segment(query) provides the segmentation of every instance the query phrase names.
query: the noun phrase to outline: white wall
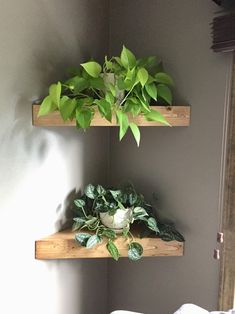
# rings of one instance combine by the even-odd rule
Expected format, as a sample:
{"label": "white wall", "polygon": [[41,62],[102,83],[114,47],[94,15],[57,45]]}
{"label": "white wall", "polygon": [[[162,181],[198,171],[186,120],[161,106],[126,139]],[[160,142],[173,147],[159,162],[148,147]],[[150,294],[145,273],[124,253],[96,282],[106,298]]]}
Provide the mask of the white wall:
{"label": "white wall", "polygon": [[[108,141],[108,130],[92,129],[85,134],[74,129],[36,128],[31,126],[31,101],[45,95],[48,84],[64,77],[65,69],[70,66],[78,64],[89,57],[101,58],[107,50],[107,0],[99,0],[53,0],[49,1],[43,0],[2,0],[0,14],[0,78],[1,86],[0,109],[0,174],[0,198],[1,202],[0,217],[0,228],[1,232],[0,243],[1,252],[0,273],[0,288],[1,294],[0,313],[49,314],[106,314],[107,293],[106,288],[106,261],[93,260],[57,261],[34,261],[34,241],[57,230],[65,220],[64,211],[68,202],[75,194],[75,188],[79,189],[89,182],[106,182],[107,177]],[[98,155],[93,153],[99,151]]]}
{"label": "white wall", "polygon": [[116,131],[112,131],[111,140],[112,145],[110,161],[111,176],[112,184],[128,179],[132,180],[140,190],[150,197],[152,192],[156,192],[159,198],[159,206],[163,214],[173,219],[186,238],[185,256],[177,258],[147,258],[137,263],[132,263],[124,259],[117,263],[111,262],[109,266],[109,310],[123,308],[150,314],[171,314],[183,303],[192,302],[208,309],[215,309],[217,305],[219,270],[219,263],[213,260],[213,250],[216,246],[216,234],[218,230],[218,212],[221,156],[222,150],[223,117],[226,89],[226,81],[230,68],[231,55],[215,54],[210,50],[211,40],[210,25],[217,7],[209,0],[134,0],[130,1],[118,0],[111,1],[110,30],[111,54],[118,54],[123,43],[140,56],[149,55],[159,55],[165,62],[166,68],[173,76],[176,82],[175,103],[180,104],[191,104],[192,116],[191,126],[187,128],[142,128],[141,148],[137,148],[131,136],[127,137],[122,143],[118,144]]}

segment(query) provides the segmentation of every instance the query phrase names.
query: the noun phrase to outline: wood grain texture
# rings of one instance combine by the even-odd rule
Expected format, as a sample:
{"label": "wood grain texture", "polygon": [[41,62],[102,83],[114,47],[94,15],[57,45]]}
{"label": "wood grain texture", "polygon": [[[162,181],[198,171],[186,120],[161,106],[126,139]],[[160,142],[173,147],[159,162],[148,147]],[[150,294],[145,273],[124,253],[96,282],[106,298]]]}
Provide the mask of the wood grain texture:
{"label": "wood grain texture", "polygon": [[222,258],[220,266],[220,281],[219,304],[219,310],[224,311],[228,310],[234,307],[235,300],[234,296],[235,292],[235,55],[234,53],[233,70],[233,77],[231,99],[229,111],[229,115],[227,139],[226,167],[225,172],[224,200],[223,209],[223,220],[222,224],[224,235],[224,242],[222,246]]}
{"label": "wood grain texture", "polygon": [[[170,107],[162,106],[152,106],[151,108],[158,111],[162,113],[169,123],[173,126],[189,126],[190,122],[190,106],[174,106]],[[40,105],[34,104],[32,108],[32,122],[34,126],[48,127],[53,126],[76,126],[76,121],[68,121],[64,122],[61,117],[58,111],[51,113],[45,116],[39,117],[38,116],[39,109]],[[101,117],[100,113],[96,110],[94,118],[92,121],[91,126],[99,126],[112,127],[117,126],[115,117],[112,118],[113,122],[111,123],[105,119]],[[142,126],[165,126],[159,122],[146,121],[143,117],[139,116],[135,118],[129,118],[130,121],[134,121],[137,125]]]}
{"label": "wood grain texture", "polygon": [[[109,258],[110,256],[106,248],[106,239],[102,243],[91,249],[84,248],[74,240],[74,236],[76,232],[72,232],[71,230],[66,230],[54,234],[43,239],[35,241],[35,259],[64,259],[87,258]],[[143,256],[149,257],[154,256],[182,256],[184,248],[184,243],[175,241],[166,242],[158,238],[147,238],[139,239],[134,234],[136,240],[143,246],[144,250]],[[122,258],[127,256],[127,249],[128,241],[119,235],[118,238],[114,241],[119,250]]]}

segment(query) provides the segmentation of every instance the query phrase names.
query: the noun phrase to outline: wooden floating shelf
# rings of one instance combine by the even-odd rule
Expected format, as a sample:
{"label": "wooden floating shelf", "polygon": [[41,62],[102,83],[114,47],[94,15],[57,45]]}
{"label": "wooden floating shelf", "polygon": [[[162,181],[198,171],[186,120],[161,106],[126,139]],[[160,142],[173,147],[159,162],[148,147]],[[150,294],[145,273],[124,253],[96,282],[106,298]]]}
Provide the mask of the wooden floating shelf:
{"label": "wooden floating shelf", "polygon": [[[35,258],[44,260],[51,259],[65,259],[88,258],[109,258],[110,256],[106,248],[106,240],[103,240],[103,242],[92,249],[88,249],[79,245],[74,239],[75,233],[70,230],[65,230],[52,235],[42,239],[35,242]],[[160,256],[183,256],[184,244],[185,243],[176,241],[165,242],[159,238],[144,238],[140,239],[134,232],[134,241],[138,242],[143,246],[144,250],[143,256],[147,257]],[[121,257],[127,257],[127,240],[121,236],[118,236],[116,240],[114,241],[119,250]]]}
{"label": "wooden floating shelf", "polygon": [[[190,106],[173,106],[169,107],[163,106],[151,106],[151,108],[159,112],[164,115],[164,116],[171,125],[172,126],[189,126],[190,122]],[[33,108],[32,117],[32,121],[34,126],[48,127],[55,126],[76,126],[76,121],[68,121],[64,122],[60,115],[59,111],[56,111],[45,116],[39,117],[38,116],[40,105],[34,103]],[[117,126],[115,117],[112,118],[113,122],[111,123],[105,119],[101,117],[100,113],[96,110],[94,118],[92,121],[91,126],[99,126],[112,127]],[[130,117],[129,116],[129,120],[135,122],[139,126],[166,126],[158,122],[150,121],[146,121],[143,116],[139,116],[134,118]]]}

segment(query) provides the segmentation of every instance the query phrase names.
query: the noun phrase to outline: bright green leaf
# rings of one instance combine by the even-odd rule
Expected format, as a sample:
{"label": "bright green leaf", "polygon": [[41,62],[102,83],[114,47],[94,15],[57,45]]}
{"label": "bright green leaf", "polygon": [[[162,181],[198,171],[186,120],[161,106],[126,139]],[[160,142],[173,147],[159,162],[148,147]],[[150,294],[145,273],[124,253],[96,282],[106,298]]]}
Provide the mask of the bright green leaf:
{"label": "bright green leaf", "polygon": [[121,90],[125,90],[126,88],[126,84],[123,78],[118,78],[117,83],[118,89]]}
{"label": "bright green leaf", "polygon": [[145,114],[145,116],[146,120],[150,121],[154,121],[159,122],[168,126],[172,126],[169,123],[161,113],[155,110],[151,109],[151,111]]}
{"label": "bright green leaf", "polygon": [[112,113],[111,104],[107,101],[105,99],[101,99],[99,100],[98,100],[93,101],[97,104],[99,111],[103,117],[104,116],[110,123],[112,120]]}
{"label": "bright green leaf", "polygon": [[174,83],[172,78],[167,74],[163,72],[160,72],[156,74],[155,77],[156,82],[161,83],[172,86],[174,86]]}
{"label": "bright green leaf", "polygon": [[128,255],[129,259],[133,261],[136,261],[140,259],[143,253],[143,248],[140,244],[136,242],[132,242],[129,246]]}
{"label": "bright green leaf", "polygon": [[92,110],[88,108],[77,108],[76,112],[76,116],[77,126],[82,128],[85,129],[89,127],[94,114],[93,110]]}
{"label": "bright green leaf", "polygon": [[64,121],[65,121],[71,117],[76,107],[76,99],[70,99],[69,97],[65,96],[63,96],[60,101],[60,103],[59,107],[61,115]]}
{"label": "bright green leaf", "polygon": [[105,57],[105,65],[108,70],[112,70],[113,69],[113,65],[112,61],[109,61],[106,55]]}
{"label": "bright green leaf", "polygon": [[124,111],[127,112],[131,112],[133,116],[134,117],[138,115],[141,111],[141,105],[137,99],[138,98],[132,97],[131,97],[127,99],[124,106]]}
{"label": "bright green leaf", "polygon": [[107,86],[111,93],[113,97],[116,97],[116,91],[115,87],[112,83],[108,83]]}
{"label": "bright green leaf", "polygon": [[163,99],[170,105],[172,104],[172,95],[171,91],[168,86],[167,86],[163,84],[159,84],[157,87],[158,91],[158,96],[159,96]]}
{"label": "bright green leaf", "polygon": [[49,89],[49,96],[50,96],[53,103],[58,107],[59,107],[61,92],[61,83],[59,82],[56,84],[52,84]]}
{"label": "bright green leaf", "polygon": [[109,102],[110,105],[113,105],[115,101],[114,97],[111,91],[107,91],[105,95],[105,100]]}
{"label": "bright green leaf", "polygon": [[137,145],[138,147],[140,143],[140,131],[138,126],[134,123],[130,123],[130,128],[136,141]]}
{"label": "bright green leaf", "polygon": [[109,240],[109,241],[106,246],[110,254],[113,258],[114,260],[118,261],[118,260],[120,256],[118,249],[112,240]]}
{"label": "bright green leaf", "polygon": [[129,121],[127,115],[120,110],[119,110],[116,112],[119,125],[120,126],[119,131],[119,140],[121,141],[124,136],[126,133],[128,129],[129,125]]}
{"label": "bright green leaf", "polygon": [[128,68],[126,75],[125,81],[127,79],[131,81],[132,81],[135,75],[136,70],[134,69],[136,68],[130,69]]}
{"label": "bright green leaf", "polygon": [[52,101],[51,97],[50,96],[46,96],[48,97],[45,97],[41,105],[40,106],[39,112],[38,115],[39,117],[42,116],[49,114],[49,113],[54,111],[58,108],[57,107]]}
{"label": "bright green leaf", "polygon": [[77,76],[75,76],[65,82],[65,85],[69,87],[68,88],[76,94],[87,88],[88,88],[89,84],[88,81],[81,77]]}
{"label": "bright green leaf", "polygon": [[97,62],[92,61],[85,63],[81,64],[81,65],[89,75],[95,78],[99,77],[100,74],[102,70],[101,66]]}
{"label": "bright green leaf", "polygon": [[124,46],[123,47],[121,54],[121,62],[123,66],[127,69],[128,68],[133,68],[136,64],[136,59],[134,54],[128,49]]}
{"label": "bright green leaf", "polygon": [[142,112],[146,113],[151,112],[151,111],[148,101],[145,100],[143,96],[139,93],[137,94],[136,92],[136,98],[137,96],[140,101],[141,105],[142,109],[141,107]]}
{"label": "bright green leaf", "polygon": [[147,83],[148,79],[148,73],[146,69],[144,68],[140,68],[137,73],[137,77],[139,80],[142,86],[142,87]]}
{"label": "bright green leaf", "polygon": [[145,85],[145,88],[149,96],[155,100],[157,99],[157,88],[155,84],[153,83]]}
{"label": "bright green leaf", "polygon": [[122,66],[122,62],[120,57],[114,57],[115,61],[121,66]]}
{"label": "bright green leaf", "polygon": [[90,78],[89,82],[90,82],[91,87],[96,89],[103,90],[105,89],[105,85],[103,79],[100,77],[96,78]]}

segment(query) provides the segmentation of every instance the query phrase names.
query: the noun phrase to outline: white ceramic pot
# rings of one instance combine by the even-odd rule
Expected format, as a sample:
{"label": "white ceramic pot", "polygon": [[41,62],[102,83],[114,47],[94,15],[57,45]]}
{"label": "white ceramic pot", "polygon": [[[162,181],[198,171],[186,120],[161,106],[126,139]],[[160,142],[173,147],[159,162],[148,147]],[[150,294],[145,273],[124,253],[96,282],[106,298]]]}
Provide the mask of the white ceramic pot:
{"label": "white ceramic pot", "polygon": [[121,233],[123,229],[124,228],[130,223],[132,216],[132,209],[130,208],[126,208],[128,209],[117,209],[116,213],[113,215],[109,215],[109,213],[108,212],[100,213],[100,219],[104,226],[105,226],[112,229],[117,233]]}

